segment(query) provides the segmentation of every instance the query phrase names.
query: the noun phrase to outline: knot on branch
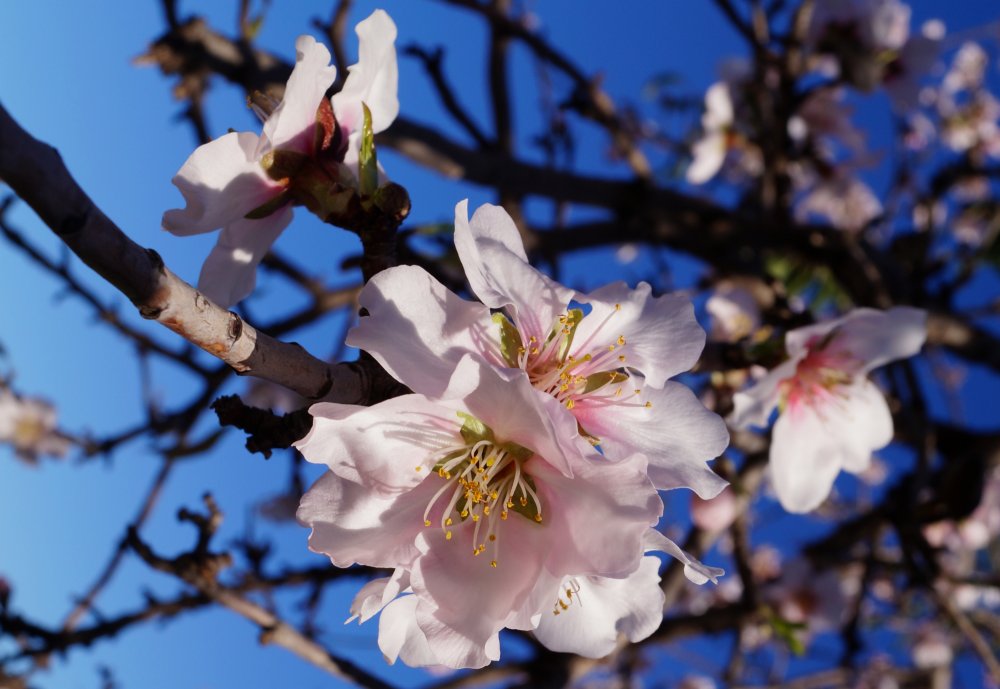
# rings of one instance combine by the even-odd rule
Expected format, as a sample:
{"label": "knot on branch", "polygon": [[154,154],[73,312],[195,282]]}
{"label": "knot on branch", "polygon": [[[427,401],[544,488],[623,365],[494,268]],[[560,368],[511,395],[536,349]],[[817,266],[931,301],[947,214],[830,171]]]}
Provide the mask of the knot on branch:
{"label": "knot on branch", "polygon": [[278,415],[268,410],[247,406],[236,394],[221,397],[214,401],[211,407],[216,413],[221,425],[235,427],[247,433],[246,447],[250,452],[262,454],[269,459],[273,450],[287,448],[307,434],[311,427],[312,420],[306,408],[282,415]]}

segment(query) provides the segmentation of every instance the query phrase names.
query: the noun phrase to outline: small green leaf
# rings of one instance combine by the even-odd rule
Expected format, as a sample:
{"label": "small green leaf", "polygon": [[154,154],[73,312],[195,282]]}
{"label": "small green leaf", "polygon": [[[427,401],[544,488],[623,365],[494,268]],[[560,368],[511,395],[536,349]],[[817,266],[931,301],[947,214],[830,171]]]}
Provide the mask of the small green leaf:
{"label": "small green leaf", "polygon": [[366,104],[362,103],[364,117],[362,130],[361,145],[359,156],[360,190],[361,195],[365,197],[372,195],[378,187],[378,176],[377,161],[372,124],[372,118],[370,110]]}
{"label": "small green leaf", "polygon": [[519,368],[519,356],[523,346],[523,342],[519,332],[515,326],[501,313],[494,313],[492,317],[494,322],[500,327],[500,350],[503,358],[507,365],[513,368]]}
{"label": "small green leaf", "polygon": [[768,621],[772,628],[777,638],[785,642],[789,649],[797,656],[801,656],[805,653],[806,649],[799,633],[807,628],[804,623],[798,623],[787,620],[772,612],[768,616]]}

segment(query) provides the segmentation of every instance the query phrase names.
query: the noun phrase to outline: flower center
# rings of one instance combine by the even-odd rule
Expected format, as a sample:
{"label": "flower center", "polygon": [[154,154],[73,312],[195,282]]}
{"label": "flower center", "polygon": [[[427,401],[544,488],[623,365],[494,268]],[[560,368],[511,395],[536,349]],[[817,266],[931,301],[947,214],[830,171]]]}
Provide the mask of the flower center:
{"label": "flower center", "polygon": [[849,384],[853,379],[852,369],[855,361],[846,351],[829,351],[828,346],[836,336],[836,331],[816,342],[808,345],[808,354],[797,365],[795,374],[779,383],[780,405],[782,410],[787,407],[796,407],[802,403],[812,406],[818,401],[829,398],[839,386]]}
{"label": "flower center", "polygon": [[[558,316],[545,340],[541,342],[532,334],[525,343],[518,328],[502,314],[494,314],[494,320],[500,327],[500,352],[509,367],[524,369],[533,386],[551,395],[571,410],[584,398],[591,405],[619,405],[652,407],[651,402],[642,403],[636,399],[642,392],[638,389],[625,389],[630,376],[623,370],[627,362],[625,336],[613,328],[614,317],[621,312],[621,304],[616,304],[614,308],[584,342],[574,342],[578,327],[585,317],[581,309],[571,309]],[[600,440],[586,434],[595,445]]]}
{"label": "flower center", "polygon": [[46,428],[41,418],[37,416],[28,414],[23,416],[15,423],[12,436],[12,441],[15,447],[22,447],[27,448],[34,447],[44,436],[46,432]]}
{"label": "flower center", "polygon": [[471,520],[474,524],[473,541],[474,545],[473,554],[478,556],[485,552],[489,543],[492,550],[491,566],[497,567],[499,547],[499,524],[508,519],[512,511],[537,523],[542,523],[542,504],[532,477],[525,472],[524,465],[534,455],[532,451],[514,443],[503,443],[496,441],[491,430],[474,417],[459,413],[464,422],[462,429],[463,444],[443,450],[433,470],[444,482],[428,503],[423,516],[425,526],[432,526],[431,514],[439,503],[445,504],[438,520],[447,540],[451,540],[453,535],[451,528],[456,522]]}

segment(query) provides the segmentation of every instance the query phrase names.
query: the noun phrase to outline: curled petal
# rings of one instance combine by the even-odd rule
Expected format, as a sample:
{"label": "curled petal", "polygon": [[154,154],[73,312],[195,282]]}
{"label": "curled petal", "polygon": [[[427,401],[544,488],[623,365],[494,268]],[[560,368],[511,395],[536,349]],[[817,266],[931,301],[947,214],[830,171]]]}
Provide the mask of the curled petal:
{"label": "curled petal", "polygon": [[724,422],[719,416],[707,410],[689,389],[681,384],[668,381],[661,390],[643,385],[641,378],[632,378],[632,384],[642,391],[638,399],[649,402],[650,406],[640,403],[607,404],[604,400],[583,398],[575,405],[574,414],[587,433],[598,438],[604,454],[613,460],[637,453],[645,454],[649,460],[649,477],[658,490],[689,487],[706,500],[718,494],[728,484],[707,466],[706,462],[719,456],[728,445],[729,435]]}
{"label": "curled petal", "polygon": [[205,260],[199,277],[198,288],[204,295],[224,308],[229,308],[251,294],[256,284],[256,269],[280,233],[290,224],[293,214],[291,207],[287,206],[262,219],[240,219],[226,226],[220,234],[216,245]]}
{"label": "curled petal", "polygon": [[331,55],[325,45],[316,41],[312,36],[302,35],[296,40],[296,63],[287,83],[282,101],[264,123],[262,139],[257,150],[258,157],[267,150],[279,148],[293,150],[303,153],[310,153],[314,142],[317,111],[326,91],[336,78],[336,68],[330,65]]}
{"label": "curled petal", "polygon": [[391,577],[376,578],[366,583],[356,595],[351,606],[352,615],[344,624],[348,624],[356,619],[362,624],[373,617],[398,596],[401,592],[409,587],[409,571],[403,568],[397,568]]}
{"label": "curled petal", "polygon": [[237,133],[233,132],[198,147],[189,157],[172,181],[185,197],[186,208],[166,211],[162,219],[162,228],[174,234],[183,236],[211,231],[243,219],[246,214],[270,200],[281,191],[281,187],[268,178],[254,155],[259,139],[255,134],[245,132]]}
{"label": "curled petal", "polygon": [[483,240],[492,240],[502,245],[524,262],[528,261],[520,234],[514,221],[502,207],[490,204],[484,204],[477,209],[470,222],[468,219],[468,200],[464,199],[456,205],[455,243],[461,255],[474,256],[477,250],[474,243]]}
{"label": "curled petal", "polygon": [[418,667],[441,664],[431,650],[426,636],[417,623],[416,612],[420,599],[412,594],[392,601],[382,612],[379,623],[378,645],[389,664],[394,664],[397,658],[401,658],[403,662],[412,667]]}
{"label": "curled petal", "polygon": [[363,118],[361,104],[365,103],[371,111],[373,132],[377,133],[386,129],[395,119],[399,110],[397,91],[398,76],[397,59],[394,43],[398,30],[389,15],[384,10],[376,10],[369,17],[358,24],[356,30],[359,40],[359,61],[348,68],[349,72],[343,89],[332,97],[333,108],[340,125],[350,133],[360,130]]}
{"label": "curled petal", "polygon": [[543,612],[538,627],[534,631],[536,638],[550,650],[571,653],[593,658],[605,657],[615,649],[619,633],[623,634],[632,642],[638,642],[652,634],[661,624],[663,617],[664,594],[660,587],[659,567],[660,561],[657,557],[647,556],[642,558],[639,568],[627,578],[573,577],[561,595],[565,606],[557,604],[558,614],[553,610]]}
{"label": "curled petal", "polygon": [[693,184],[702,184],[708,181],[716,175],[722,167],[726,158],[727,152],[726,135],[721,132],[710,132],[693,144],[692,149],[692,160],[685,174],[687,181]]}
{"label": "curled petal", "polygon": [[660,551],[673,557],[684,564],[684,573],[689,580],[696,584],[701,585],[709,581],[717,583],[718,578],[726,573],[723,569],[705,565],[692,557],[671,540],[658,531],[651,529],[646,532],[645,543],[646,551]]}
{"label": "curled petal", "polygon": [[[400,266],[383,271],[371,279],[361,292],[358,304],[368,312],[348,334],[347,344],[367,351],[394,377],[414,391],[436,397],[443,393],[458,363],[465,354],[496,350],[497,329],[486,306],[459,298],[423,269],[415,266]],[[504,362],[493,356],[490,362],[502,366]]]}

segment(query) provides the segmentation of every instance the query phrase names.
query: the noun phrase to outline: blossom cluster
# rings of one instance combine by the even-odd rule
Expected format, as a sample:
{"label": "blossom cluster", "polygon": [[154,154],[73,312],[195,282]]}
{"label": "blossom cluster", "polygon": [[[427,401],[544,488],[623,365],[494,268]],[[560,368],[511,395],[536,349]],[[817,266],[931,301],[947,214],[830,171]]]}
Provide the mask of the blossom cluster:
{"label": "blossom cluster", "polygon": [[[721,531],[737,517],[737,502],[724,481],[707,466],[729,443],[726,423],[674,377],[694,367],[707,339],[687,296],[654,294],[650,284],[613,283],[586,293],[560,284],[531,266],[516,224],[503,208],[485,204],[470,216],[466,200],[455,207],[454,245],[475,301],[464,300],[418,266],[396,266],[371,277],[358,298],[364,314],[346,342],[366,352],[411,393],[367,407],[332,403],[312,405],[313,428],[295,445],[305,458],[328,469],[298,506],[297,519],[312,530],[308,545],[341,568],[359,564],[393,571],[361,588],[350,610],[363,623],[379,614],[379,645],[387,659],[420,666],[481,667],[499,658],[501,630],[528,630],[549,649],[598,658],[613,651],[620,634],[635,642],[653,633],[663,617],[657,551],[680,559],[688,578],[701,585],[723,573],[693,559],[657,529],[664,510],[659,491],[687,487],[695,493],[694,524]],[[337,95],[325,96],[335,77],[328,50],[307,35],[296,41],[297,61],[280,103],[257,98],[264,133],[231,133],[197,149],[174,179],[188,205],[164,214],[163,227],[182,235],[224,228],[200,275],[200,290],[228,307],[253,291],[255,268],[299,204],[334,225],[354,207],[372,202],[385,175],[374,158],[371,135],[390,125],[398,111],[394,23],[380,9],[359,25],[360,57]],[[893,418],[883,395],[866,375],[880,365],[917,354],[925,338],[925,313],[899,306],[886,312],[864,309],[785,334],[786,361],[734,396],[733,427],[766,426],[777,408],[770,453],[770,478],[780,503],[791,512],[813,511],[827,498],[840,471],[860,473],[893,437]],[[848,81],[861,87],[900,78],[898,72],[871,74],[863,61],[892,50],[900,70],[909,62],[908,13],[899,2],[856,3],[819,17],[811,39],[815,56],[837,56]],[[712,86],[689,181],[705,182],[738,150],[744,174],[755,175],[762,161],[749,136],[738,130],[749,74],[734,66],[727,80]],[[789,135],[804,146],[820,151],[833,139],[858,152],[864,147],[836,90],[820,90],[802,102]],[[708,301],[715,338],[735,342],[758,335],[762,319],[753,294],[733,283]],[[824,208],[823,194],[837,194],[843,226],[861,228],[877,211],[850,177],[818,179],[803,173],[810,189],[801,202],[806,211]],[[857,198],[860,211],[844,211],[843,197]],[[860,53],[843,54],[847,33]]]}
{"label": "blossom cluster", "polygon": [[58,431],[56,410],[49,402],[38,398],[19,396],[6,387],[0,386],[0,443],[7,443],[11,445],[16,455],[27,463],[35,464],[40,456],[63,457],[71,446],[70,440]]}

